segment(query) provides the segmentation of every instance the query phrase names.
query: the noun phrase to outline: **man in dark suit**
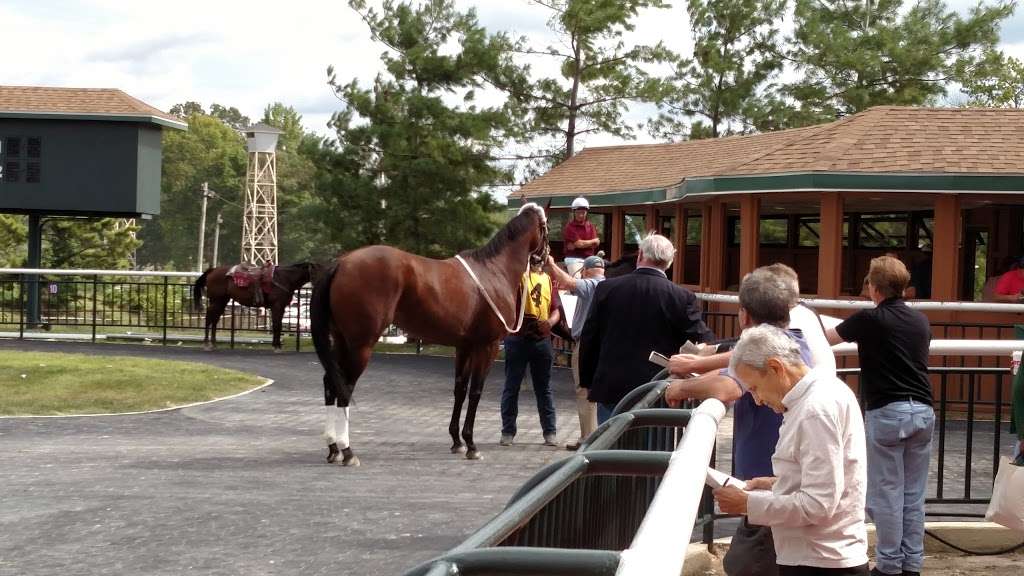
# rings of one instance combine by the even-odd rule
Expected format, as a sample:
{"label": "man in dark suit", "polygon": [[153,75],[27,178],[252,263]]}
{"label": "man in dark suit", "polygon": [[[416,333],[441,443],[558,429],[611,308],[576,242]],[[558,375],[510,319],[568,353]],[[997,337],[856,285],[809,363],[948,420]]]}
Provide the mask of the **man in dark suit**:
{"label": "man in dark suit", "polygon": [[675,250],[671,242],[662,235],[650,234],[640,243],[637,269],[630,274],[606,280],[598,286],[581,336],[580,351],[580,379],[583,386],[589,388],[589,400],[598,403],[598,419],[600,423],[609,418],[615,406],[628,392],[652,379],[661,368],[647,360],[652,350],[668,356],[678,353],[680,346],[688,340],[696,342],[709,342],[715,337],[704,323],[694,294],[669,280],[664,272],[673,262]]}

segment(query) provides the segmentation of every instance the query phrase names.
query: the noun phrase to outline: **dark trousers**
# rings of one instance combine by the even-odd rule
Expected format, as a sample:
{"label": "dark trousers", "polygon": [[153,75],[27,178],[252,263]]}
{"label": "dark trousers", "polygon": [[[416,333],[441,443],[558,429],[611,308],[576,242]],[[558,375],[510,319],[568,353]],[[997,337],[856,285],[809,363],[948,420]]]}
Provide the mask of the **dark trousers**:
{"label": "dark trousers", "polygon": [[520,336],[509,336],[504,340],[505,358],[505,373],[506,377],[501,399],[502,434],[515,436],[516,432],[516,421],[518,413],[518,396],[527,367],[530,372],[542,430],[544,434],[553,434],[556,430],[556,419],[553,394],[550,381],[553,358],[553,352],[550,339],[534,340]]}
{"label": "dark trousers", "polygon": [[778,566],[780,576],[808,576],[823,575],[846,576],[865,576],[869,574],[868,563],[861,566],[846,568],[824,568],[805,566]]}

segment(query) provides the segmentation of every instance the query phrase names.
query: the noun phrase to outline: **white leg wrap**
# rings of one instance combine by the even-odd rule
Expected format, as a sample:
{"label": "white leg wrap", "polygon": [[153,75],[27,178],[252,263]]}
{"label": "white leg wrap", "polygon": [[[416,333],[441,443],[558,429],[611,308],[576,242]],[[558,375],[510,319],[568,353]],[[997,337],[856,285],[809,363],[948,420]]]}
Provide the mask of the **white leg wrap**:
{"label": "white leg wrap", "polygon": [[339,449],[344,450],[350,447],[349,428],[349,407],[339,408],[336,411],[339,422],[337,437],[337,442]]}
{"label": "white leg wrap", "polygon": [[337,437],[335,423],[335,406],[333,405],[326,405],[325,420],[325,427],[322,435],[327,444],[331,444],[337,442]]}

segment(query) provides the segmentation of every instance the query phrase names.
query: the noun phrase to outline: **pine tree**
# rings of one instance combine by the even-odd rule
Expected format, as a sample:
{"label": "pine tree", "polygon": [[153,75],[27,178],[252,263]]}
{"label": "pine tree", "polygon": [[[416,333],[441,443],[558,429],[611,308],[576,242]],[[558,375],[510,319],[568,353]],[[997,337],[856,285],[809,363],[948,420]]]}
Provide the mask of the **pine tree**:
{"label": "pine tree", "polygon": [[687,7],[694,43],[693,58],[681,58],[676,62],[671,91],[660,105],[662,113],[651,125],[652,133],[662,137],[695,139],[748,131],[770,125],[771,109],[762,97],[772,87],[767,84],[783,67],[781,38],[778,28],[786,12],[786,0],[688,0]]}
{"label": "pine tree", "polygon": [[386,71],[367,89],[356,80],[341,84],[331,67],[328,80],[346,107],[332,118],[343,154],[337,160],[351,170],[331,187],[328,202],[361,210],[360,227],[366,240],[379,238],[389,244],[423,255],[443,257],[483,242],[494,228],[490,214],[499,208],[485,188],[509,180],[509,172],[492,160],[514,125],[513,117],[504,106],[483,106],[476,104],[476,91],[483,85],[484,77],[509,64],[506,38],[488,34],[478,23],[474,11],[458,12],[450,0],[428,0],[419,4],[385,1],[380,11],[368,8],[363,0],[349,0],[373,33],[373,37],[389,49],[381,56]]}

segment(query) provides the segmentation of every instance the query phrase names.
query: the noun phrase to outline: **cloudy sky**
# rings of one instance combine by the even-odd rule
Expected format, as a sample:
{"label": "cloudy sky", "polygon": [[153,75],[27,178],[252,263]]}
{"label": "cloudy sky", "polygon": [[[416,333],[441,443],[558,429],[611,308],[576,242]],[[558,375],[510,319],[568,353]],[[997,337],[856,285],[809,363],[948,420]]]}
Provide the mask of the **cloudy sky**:
{"label": "cloudy sky", "polygon": [[[341,107],[326,83],[326,67],[334,64],[340,80],[354,77],[369,80],[378,72],[381,47],[374,44],[360,18],[341,0],[306,0],[276,1],[178,0],[172,3],[131,0],[3,0],[0,4],[0,22],[4,23],[4,43],[8,50],[0,75],[3,84],[87,87],[116,87],[166,111],[173,104],[193,99],[208,107],[213,102],[236,107],[251,118],[259,118],[265,105],[278,100],[294,107],[302,114],[307,128],[324,133],[331,113]],[[546,27],[547,11],[525,0],[456,0],[461,7],[475,6],[485,27],[531,36],[541,46],[551,42]],[[676,0],[674,9],[645,12],[638,20],[634,37],[649,44],[661,39],[672,48],[684,52],[690,45],[683,0]],[[1004,49],[1019,57],[1024,57],[1024,9],[1003,27]],[[615,144],[613,137],[591,136],[584,145]],[[961,11],[976,3],[971,0],[948,0],[948,4]]]}

